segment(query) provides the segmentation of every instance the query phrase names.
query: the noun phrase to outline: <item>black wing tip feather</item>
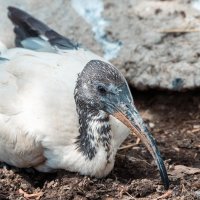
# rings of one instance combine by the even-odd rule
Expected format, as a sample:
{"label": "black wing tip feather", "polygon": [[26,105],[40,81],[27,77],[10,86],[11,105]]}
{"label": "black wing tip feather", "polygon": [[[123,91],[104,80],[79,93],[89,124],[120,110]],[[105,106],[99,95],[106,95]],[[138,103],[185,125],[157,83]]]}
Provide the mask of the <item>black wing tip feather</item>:
{"label": "black wing tip feather", "polygon": [[30,18],[34,18],[26,12],[20,9],[15,7],[9,6],[8,9],[8,15],[9,19],[13,22],[13,24],[20,26],[23,23],[28,23],[28,19]]}
{"label": "black wing tip feather", "polygon": [[13,18],[13,15],[20,14],[24,13],[22,14],[28,14],[26,13],[22,10],[21,10],[18,8],[12,6],[8,6],[7,10],[8,8],[8,16],[9,18]]}
{"label": "black wing tip feather", "polygon": [[17,46],[21,46],[21,41],[27,38],[32,37],[38,37],[42,35],[46,37],[52,46],[56,46],[61,49],[77,49],[78,45],[74,43],[67,38],[64,37],[50,28],[42,22],[38,20],[26,12],[18,8],[9,5],[8,10],[8,16],[15,26],[14,31],[16,35],[16,37],[15,42]]}
{"label": "black wing tip feather", "polygon": [[7,10],[8,8],[8,14],[9,18],[11,16],[13,16],[13,14],[20,14],[21,16],[21,14],[25,15],[29,15],[29,14],[22,10],[18,8],[12,6],[8,6]]}

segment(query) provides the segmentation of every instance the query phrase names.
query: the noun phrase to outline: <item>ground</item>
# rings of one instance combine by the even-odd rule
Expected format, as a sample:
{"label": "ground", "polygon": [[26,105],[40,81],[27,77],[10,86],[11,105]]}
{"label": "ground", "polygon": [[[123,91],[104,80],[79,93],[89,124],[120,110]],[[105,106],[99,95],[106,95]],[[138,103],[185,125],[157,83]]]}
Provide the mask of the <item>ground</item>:
{"label": "ground", "polygon": [[[103,199],[107,200],[122,199],[141,199],[145,200],[154,199],[160,199],[187,200],[200,199],[200,111],[200,95],[199,91],[180,93],[173,93],[165,91],[156,91],[140,92],[133,90],[136,105],[149,127],[156,140],[166,164],[170,180],[170,191],[165,191],[160,180],[159,174],[151,156],[142,143],[128,148],[129,145],[135,143],[136,139],[131,136],[124,142],[116,157],[116,163],[113,170],[109,176],[103,179],[98,179],[80,175],[76,173],[71,173],[64,171],[59,171],[53,174],[40,173],[30,169],[19,169],[0,163],[0,199],[25,199],[26,193],[30,194],[40,192],[40,200],[53,199],[92,199]],[[36,200],[36,197],[31,198]],[[165,199],[162,195],[166,196]]]}
{"label": "ground", "polygon": [[[142,143],[135,144],[136,139],[131,136],[124,142],[116,157],[116,163],[112,172],[105,179],[97,179],[63,171],[59,171],[53,174],[40,173],[32,169],[17,169],[0,162],[0,200],[7,199],[28,199],[27,194],[38,193],[41,200],[54,199],[88,199],[92,200],[97,199],[113,200],[118,199],[141,199],[145,200],[156,199],[191,200],[200,198],[200,90],[181,93],[154,90],[140,92],[133,89],[133,95],[138,109],[157,141],[158,146],[165,161],[170,180],[170,191],[165,191],[161,182],[159,174],[152,158]],[[112,41],[122,41],[123,45],[117,58],[112,61],[125,75],[130,85],[140,88],[171,88],[168,83],[171,76],[163,76],[168,73],[177,75],[177,91],[181,82],[178,74],[184,72],[183,68],[188,66],[185,73],[186,79],[192,85],[185,88],[193,88],[193,82],[199,87],[199,67],[200,59],[199,26],[200,12],[192,9],[191,0],[142,0],[126,0],[122,2],[110,0],[105,0],[103,17],[111,23],[106,30],[106,37]],[[48,6],[46,1],[6,0],[0,0],[0,18],[1,24],[0,38],[9,47],[13,46],[14,37],[11,24],[7,18],[7,5],[13,5],[25,9],[64,35],[84,45],[98,54],[103,55],[102,46],[94,39],[94,35],[91,30],[91,26],[72,9],[70,1],[57,1]],[[144,76],[148,67],[150,76]],[[195,69],[191,72],[187,70]]]}

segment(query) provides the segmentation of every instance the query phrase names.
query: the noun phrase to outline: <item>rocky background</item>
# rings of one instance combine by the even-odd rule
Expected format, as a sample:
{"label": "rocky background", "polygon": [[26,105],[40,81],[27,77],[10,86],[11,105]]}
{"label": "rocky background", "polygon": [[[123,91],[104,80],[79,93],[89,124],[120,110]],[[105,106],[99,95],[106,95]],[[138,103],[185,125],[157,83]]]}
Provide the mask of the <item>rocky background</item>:
{"label": "rocky background", "polygon": [[60,33],[90,49],[98,54],[106,57],[122,71],[126,77],[130,85],[140,90],[152,88],[166,89],[180,91],[197,88],[200,86],[200,2],[196,0],[125,0],[122,2],[110,0],[101,1],[97,0],[92,1],[88,0],[83,1],[79,0],[55,0],[57,1],[45,0],[41,1],[37,0],[0,0],[0,41],[4,42],[9,48],[13,46],[14,36],[12,30],[12,25],[7,18],[7,6],[11,5],[16,6],[25,10],[41,20]]}

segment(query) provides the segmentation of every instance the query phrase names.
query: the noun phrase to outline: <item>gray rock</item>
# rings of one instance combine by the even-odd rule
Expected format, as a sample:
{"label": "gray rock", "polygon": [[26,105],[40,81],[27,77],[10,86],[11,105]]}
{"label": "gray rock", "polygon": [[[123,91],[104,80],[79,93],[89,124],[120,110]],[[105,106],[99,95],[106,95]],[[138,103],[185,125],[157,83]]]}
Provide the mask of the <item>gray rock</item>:
{"label": "gray rock", "polygon": [[195,192],[195,196],[196,194],[197,199],[200,199],[200,190],[196,191]]}
{"label": "gray rock", "polygon": [[198,2],[185,0],[162,1],[156,0],[124,0],[123,2],[111,0],[104,0],[102,4],[104,8],[103,12],[96,16],[96,22],[99,26],[95,26],[95,22],[89,19],[87,14],[93,15],[99,11],[88,3],[93,2],[86,0],[85,12],[87,16],[76,11],[72,2],[78,2],[78,0],[67,1],[59,0],[55,1],[45,0],[41,1],[37,0],[6,0],[8,1],[0,0],[0,40],[10,47],[13,46],[14,36],[12,32],[12,26],[7,17],[7,12],[6,7],[9,5],[17,6],[29,12],[62,34],[82,44],[98,54],[103,56],[107,55],[107,51],[116,50],[114,56],[107,56],[125,75],[130,85],[139,89],[157,88],[182,91],[183,90],[196,88],[200,86],[200,10],[198,10]]}

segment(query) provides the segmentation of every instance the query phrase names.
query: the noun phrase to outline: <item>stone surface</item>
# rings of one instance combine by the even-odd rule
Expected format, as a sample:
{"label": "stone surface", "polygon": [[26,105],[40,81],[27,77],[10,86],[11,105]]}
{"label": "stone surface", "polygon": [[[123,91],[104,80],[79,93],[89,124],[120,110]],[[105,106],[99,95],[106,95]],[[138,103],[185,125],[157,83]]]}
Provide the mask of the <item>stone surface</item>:
{"label": "stone surface", "polygon": [[[167,1],[155,0],[125,0],[122,2],[111,0],[103,0],[104,10],[101,16],[109,23],[106,27],[106,34],[105,38],[110,41],[120,41],[122,44],[117,56],[111,60],[125,75],[130,85],[139,89],[158,88],[162,89],[179,90],[193,89],[200,86],[200,10],[198,10],[198,3],[191,0],[171,0]],[[29,12],[62,34],[82,44],[100,55],[104,55],[104,49],[101,43],[95,40],[95,35],[90,24],[74,10],[71,1],[63,0],[52,1],[48,0],[38,1],[40,0],[6,0],[0,0],[0,40],[4,42],[9,47],[13,46],[14,36],[12,32],[12,26],[7,17],[7,12],[6,7],[9,5],[17,6]]]}
{"label": "stone surface", "polygon": [[66,36],[74,41],[78,43],[83,44],[89,48],[93,51],[102,55],[102,50],[100,45],[96,42],[94,37],[90,26],[83,18],[78,15],[76,11],[72,8],[71,1],[67,0],[58,0],[54,1],[48,0],[41,0],[43,1],[37,0],[0,0],[0,41],[4,42],[8,47],[14,46],[14,41],[13,26],[7,16],[7,6],[15,6],[24,10],[39,19],[58,32]]}

